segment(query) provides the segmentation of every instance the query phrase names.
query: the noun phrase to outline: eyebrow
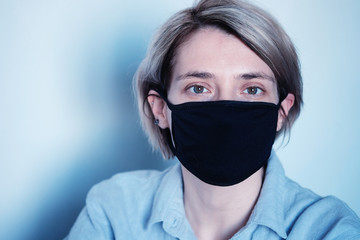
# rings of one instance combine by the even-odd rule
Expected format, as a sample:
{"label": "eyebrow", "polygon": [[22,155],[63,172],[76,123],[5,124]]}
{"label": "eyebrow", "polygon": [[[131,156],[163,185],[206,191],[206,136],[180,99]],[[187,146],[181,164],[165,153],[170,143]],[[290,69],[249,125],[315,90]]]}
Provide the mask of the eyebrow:
{"label": "eyebrow", "polygon": [[266,74],[262,72],[254,72],[250,73],[247,73],[241,74],[236,77],[238,80],[238,78],[246,80],[249,80],[257,78],[268,80],[274,82],[275,82],[275,79],[273,77]]}
{"label": "eyebrow", "polygon": [[[190,78],[208,79],[215,78],[215,75],[211,73],[207,72],[191,71],[181,75],[177,76],[175,80],[184,80]],[[246,73],[240,74],[235,77],[236,79],[245,80],[249,80],[257,78],[267,80],[274,82],[275,82],[275,79],[273,77],[266,74],[262,72],[248,72],[250,73]]]}
{"label": "eyebrow", "polygon": [[190,78],[195,78],[206,79],[210,79],[215,77],[214,74],[207,72],[202,72],[194,71],[192,72],[188,72],[184,74],[182,74],[176,77],[176,80],[184,80]]}

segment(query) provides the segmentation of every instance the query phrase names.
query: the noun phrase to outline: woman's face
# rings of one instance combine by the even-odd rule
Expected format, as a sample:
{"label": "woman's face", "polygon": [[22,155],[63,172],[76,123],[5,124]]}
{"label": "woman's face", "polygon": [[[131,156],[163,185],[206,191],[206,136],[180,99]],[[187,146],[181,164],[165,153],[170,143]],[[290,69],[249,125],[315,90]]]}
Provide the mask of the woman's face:
{"label": "woman's face", "polygon": [[180,46],[175,57],[175,63],[171,78],[171,82],[168,94],[169,102],[176,104],[193,101],[211,101],[224,100],[247,101],[260,101],[265,102],[278,103],[278,97],[277,88],[274,75],[270,68],[249,48],[241,41],[233,35],[228,34],[221,30],[213,28],[206,28],[198,31],[191,36],[188,40]]}

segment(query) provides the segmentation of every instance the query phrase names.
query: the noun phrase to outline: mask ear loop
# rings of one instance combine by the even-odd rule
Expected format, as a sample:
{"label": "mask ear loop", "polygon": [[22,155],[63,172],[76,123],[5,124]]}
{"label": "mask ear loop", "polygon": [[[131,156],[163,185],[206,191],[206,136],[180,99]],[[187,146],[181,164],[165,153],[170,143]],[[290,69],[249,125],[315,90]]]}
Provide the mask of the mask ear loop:
{"label": "mask ear loop", "polygon": [[[167,131],[165,133],[166,136],[165,137],[169,147],[174,155],[176,156],[176,151],[175,147],[173,143],[172,137],[170,129],[167,129]],[[150,90],[153,90],[159,94],[161,98],[165,101],[170,110],[172,109],[173,104],[170,103],[167,98],[166,93],[163,89],[156,89],[154,88]],[[154,94],[150,94],[147,96],[152,96],[159,97],[159,96]]]}
{"label": "mask ear loop", "polygon": [[166,139],[169,147],[174,155],[176,156],[176,151],[175,147],[173,143],[171,132],[169,128],[167,129],[168,131],[166,133]]}
{"label": "mask ear loop", "polygon": [[[169,102],[167,96],[166,92],[162,89],[154,88],[150,90],[153,90],[159,94],[161,98],[165,101],[170,110],[172,110],[172,108],[174,105]],[[159,97],[159,96],[153,94],[149,94],[148,96],[152,96]]]}

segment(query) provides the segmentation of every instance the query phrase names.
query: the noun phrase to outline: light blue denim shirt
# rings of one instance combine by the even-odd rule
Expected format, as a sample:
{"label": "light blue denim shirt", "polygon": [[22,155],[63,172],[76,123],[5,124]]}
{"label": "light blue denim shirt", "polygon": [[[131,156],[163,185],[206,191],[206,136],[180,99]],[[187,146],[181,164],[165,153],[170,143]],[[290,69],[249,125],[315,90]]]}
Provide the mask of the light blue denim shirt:
{"label": "light blue denim shirt", "polygon": [[[181,168],[178,164],[162,172],[156,171],[138,171],[118,174],[111,178],[98,184],[91,189],[86,200],[86,204],[66,239],[71,240],[88,240],[97,239],[101,240],[118,239],[182,239],[190,240],[196,238],[185,215],[183,200],[183,190]],[[360,239],[360,219],[346,204],[334,197],[321,197],[291,181],[284,175],[284,171],[274,151],[269,160],[263,186],[257,203],[246,225],[230,239],[294,239],[298,240],[305,239]]]}

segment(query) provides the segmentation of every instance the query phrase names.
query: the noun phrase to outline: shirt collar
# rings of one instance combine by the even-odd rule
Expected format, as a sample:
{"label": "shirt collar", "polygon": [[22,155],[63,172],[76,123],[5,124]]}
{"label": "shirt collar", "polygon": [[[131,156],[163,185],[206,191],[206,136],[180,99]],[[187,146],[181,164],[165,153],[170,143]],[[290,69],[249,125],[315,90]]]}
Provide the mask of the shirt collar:
{"label": "shirt collar", "polygon": [[282,238],[286,238],[287,236],[286,232],[284,207],[285,177],[284,170],[279,160],[274,151],[272,151],[271,155],[268,162],[266,170],[265,178],[259,198],[257,203],[249,219],[248,224],[253,223],[266,226],[274,231]]}
{"label": "shirt collar", "polygon": [[175,220],[179,222],[176,223],[179,224],[184,221],[185,216],[185,212],[183,202],[183,188],[181,168],[179,162],[175,166],[171,167],[164,172],[164,176],[159,185],[155,194],[150,218],[148,224],[148,226],[158,222],[164,222],[164,228],[168,224],[173,224]]}
{"label": "shirt collar", "polygon": [[[265,178],[258,201],[249,219],[248,224],[256,224],[265,226],[271,229],[284,239],[287,237],[286,231],[284,205],[285,179],[284,169],[274,151],[272,151],[266,169]],[[164,227],[176,219],[181,222],[180,224],[186,223],[184,206],[183,203],[183,186],[181,168],[179,163],[174,166],[166,170],[164,177],[159,186],[155,196],[150,218],[147,226],[149,226],[157,222],[164,222]],[[184,228],[175,228],[179,231]]]}

